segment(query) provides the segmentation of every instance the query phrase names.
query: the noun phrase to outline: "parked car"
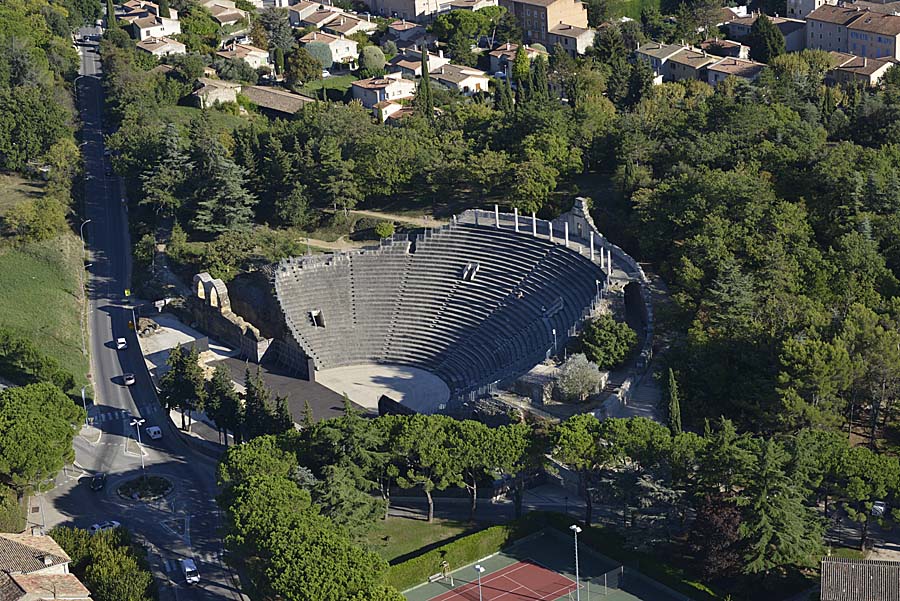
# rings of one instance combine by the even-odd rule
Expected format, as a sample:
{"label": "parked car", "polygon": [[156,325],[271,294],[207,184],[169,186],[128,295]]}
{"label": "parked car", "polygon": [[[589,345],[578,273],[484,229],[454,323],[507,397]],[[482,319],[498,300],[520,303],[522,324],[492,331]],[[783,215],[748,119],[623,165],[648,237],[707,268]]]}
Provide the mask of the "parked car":
{"label": "parked car", "polygon": [[880,517],[884,516],[887,510],[886,502],[882,501],[875,501],[871,509],[871,515],[876,517]]}
{"label": "parked car", "polygon": [[117,521],[113,520],[109,520],[94,524],[89,528],[89,533],[93,535],[107,530],[111,530],[119,527],[122,525]]}
{"label": "parked car", "polygon": [[185,580],[188,585],[199,583],[200,579],[199,572],[193,559],[187,558],[181,560],[181,565]]}
{"label": "parked car", "polygon": [[127,341],[124,337],[120,337],[116,339],[116,349],[119,350],[123,350],[127,349]]}
{"label": "parked car", "polygon": [[162,432],[160,427],[156,426],[149,426],[144,429],[149,437],[154,440],[160,440],[163,436]]}
{"label": "parked car", "polygon": [[323,69],[321,75],[322,79],[331,77],[331,75],[330,71],[326,70]]}
{"label": "parked car", "polygon": [[135,384],[136,380],[135,375],[132,373],[125,373],[127,374],[123,374],[123,381],[126,386],[130,386]]}
{"label": "parked car", "polygon": [[92,477],[90,485],[91,490],[96,491],[102,490],[105,486],[107,478],[106,474],[102,472],[99,472]]}

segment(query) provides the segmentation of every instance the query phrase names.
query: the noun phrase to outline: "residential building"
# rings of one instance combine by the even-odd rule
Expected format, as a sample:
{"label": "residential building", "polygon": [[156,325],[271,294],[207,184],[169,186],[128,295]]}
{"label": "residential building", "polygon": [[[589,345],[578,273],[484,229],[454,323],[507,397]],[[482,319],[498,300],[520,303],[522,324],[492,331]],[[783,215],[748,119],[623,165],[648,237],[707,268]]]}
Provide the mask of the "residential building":
{"label": "residential building", "polygon": [[342,35],[334,35],[319,31],[313,31],[300,38],[301,44],[307,44],[314,41],[323,42],[331,48],[333,60],[335,64],[349,65],[355,62],[359,54],[357,42]]}
{"label": "residential building", "polygon": [[807,47],[840,52],[870,58],[891,58],[900,61],[900,16],[875,12],[851,6],[825,6],[818,8],[807,16]]}
{"label": "residential building", "polygon": [[[400,52],[386,63],[386,71],[392,73],[397,73],[412,78],[422,77],[421,64],[422,50],[406,49]],[[430,71],[450,63],[450,59],[445,57],[442,50],[439,50],[437,54],[428,52],[428,64]]]}
{"label": "residential building", "polygon": [[300,27],[313,27],[317,29],[321,29],[326,25],[339,18],[344,12],[339,10],[334,10],[330,7],[325,7],[321,6],[315,11],[306,16],[300,23]]}
{"label": "residential building", "polygon": [[697,45],[699,49],[715,56],[724,57],[732,57],[745,59],[749,58],[749,47],[735,41],[724,39],[714,38],[703,41]]}
{"label": "residential building", "polygon": [[474,68],[456,65],[450,63],[436,68],[431,68],[430,76],[431,80],[436,82],[449,88],[454,89],[465,95],[471,95],[480,92],[487,92],[489,88],[489,78],[486,72]]}
{"label": "residential building", "polygon": [[70,557],[66,553],[50,536],[0,533],[0,598],[4,601],[48,601],[52,599],[71,601],[90,601],[90,592],[69,570]]}
{"label": "residential building", "polygon": [[222,27],[235,26],[243,23],[249,24],[249,12],[237,8],[233,0],[200,0],[199,4],[207,9],[210,13],[213,19]]}
{"label": "residential building", "polygon": [[438,12],[443,12],[451,10],[466,10],[473,11],[492,6],[498,6],[498,0],[449,0],[445,2],[443,0],[441,4],[441,10]]}
{"label": "residential building", "polygon": [[822,559],[820,574],[820,601],[900,601],[900,562],[873,560],[861,560],[829,556]]}
{"label": "residential building", "polygon": [[723,81],[730,76],[749,82],[755,81],[766,67],[765,64],[737,58],[727,57],[706,66],[707,80],[709,84],[714,86]]}
{"label": "residential building", "polygon": [[377,29],[377,24],[368,18],[364,19],[357,16],[353,16],[347,13],[341,13],[338,18],[331,21],[323,27],[324,30],[337,35],[344,35],[346,36],[361,32],[369,35]]}
{"label": "residential building", "polygon": [[670,44],[663,44],[656,42],[649,42],[640,46],[635,52],[635,57],[639,60],[643,60],[649,63],[654,75],[654,84],[661,84],[664,78],[664,68],[665,64],[670,58],[683,50],[685,46]]}
{"label": "residential building", "polygon": [[209,108],[215,106],[216,104],[233,103],[237,102],[237,95],[241,90],[241,84],[212,78],[202,77],[197,80],[192,95],[199,108]]}
{"label": "residential building", "polygon": [[[806,47],[806,24],[803,20],[776,16],[767,16],[770,20],[781,32],[785,39],[785,47],[788,52],[800,51]],[[738,17],[724,25],[728,30],[729,38],[740,41],[744,41],[750,36],[752,28],[761,13],[757,12],[744,17]]]}
{"label": "residential building", "polygon": [[[518,49],[518,44],[511,43],[507,43],[499,46],[489,53],[489,59],[490,71],[495,74],[503,72],[508,79],[511,75],[511,70],[514,59]],[[538,56],[543,56],[546,61],[550,57],[546,51],[524,44],[524,51],[530,62]]]}
{"label": "residential building", "polygon": [[565,24],[584,29],[588,28],[587,10],[584,4],[579,0],[500,0],[500,5],[506,7],[511,14],[515,17],[523,31],[526,40],[535,43],[541,43],[550,49],[550,30],[558,24]]}
{"label": "residential building", "polygon": [[302,27],[302,22],[309,16],[323,7],[322,3],[309,0],[299,0],[299,2],[288,7],[289,20],[292,27]]}
{"label": "residential building", "polygon": [[666,59],[663,69],[664,81],[677,81],[689,79],[707,81],[706,67],[711,64],[720,60],[720,57],[713,56],[701,50],[697,50],[690,48],[685,48]]}
{"label": "residential building", "polygon": [[836,83],[860,83],[872,87],[878,85],[886,72],[896,63],[890,60],[860,57],[854,55],[831,51],[830,53],[834,67],[827,73],[827,80]]}
{"label": "residential building", "polygon": [[386,121],[390,118],[404,110],[416,110],[412,107],[408,107],[400,102],[393,100],[384,100],[374,105],[373,112],[375,115],[382,123]]}
{"label": "residential building", "polygon": [[180,22],[175,20],[151,16],[134,19],[131,23],[132,35],[136,40],[141,41],[153,37],[170,37],[181,33]]}
{"label": "residential building", "polygon": [[256,69],[269,65],[269,52],[253,46],[245,44],[232,44],[224,50],[216,52],[217,56],[224,58],[235,60],[244,60],[251,68]]}
{"label": "residential building", "polygon": [[174,54],[186,54],[186,46],[182,43],[167,37],[158,38],[152,37],[135,43],[137,48],[154,56],[159,57]]}
{"label": "residential building", "polygon": [[421,25],[402,19],[389,24],[387,32],[390,39],[397,41],[414,41],[427,35],[426,28]]}
{"label": "residential building", "polygon": [[810,13],[827,4],[836,5],[838,0],[787,0],[787,16],[796,19],[805,19]]}
{"label": "residential building", "polygon": [[411,80],[405,79],[399,74],[389,74],[382,77],[378,77],[359,80],[352,83],[352,90],[353,98],[360,100],[364,107],[371,109],[383,101],[412,98],[416,89],[416,83]]}
{"label": "residential building", "polygon": [[244,86],[240,93],[257,106],[261,112],[277,118],[291,117],[302,109],[306,104],[315,103],[314,99],[279,88],[270,86]]}
{"label": "residential building", "polygon": [[[136,19],[150,16],[161,17],[159,6],[152,2],[145,0],[129,0],[116,7],[116,14],[118,19],[130,23]],[[178,11],[174,9],[170,8],[168,17],[163,17],[174,20],[178,20]]]}
{"label": "residential building", "polygon": [[433,15],[440,11],[440,0],[367,0],[371,13],[385,17],[392,17],[405,20],[426,22]]}
{"label": "residential building", "polygon": [[553,48],[558,44],[572,56],[582,55],[592,46],[597,33],[595,29],[580,27],[564,23],[560,23],[551,27],[548,33],[548,48]]}

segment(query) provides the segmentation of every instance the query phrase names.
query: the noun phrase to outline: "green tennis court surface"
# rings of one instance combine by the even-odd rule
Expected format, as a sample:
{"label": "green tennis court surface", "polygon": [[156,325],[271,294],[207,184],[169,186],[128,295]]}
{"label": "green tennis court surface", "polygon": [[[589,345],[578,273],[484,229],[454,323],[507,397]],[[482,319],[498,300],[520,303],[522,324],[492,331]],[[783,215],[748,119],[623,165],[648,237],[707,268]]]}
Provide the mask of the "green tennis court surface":
{"label": "green tennis court surface", "polygon": [[473,566],[450,566],[449,576],[404,592],[408,601],[566,601],[579,599],[585,601],[674,601],[680,598],[658,589],[639,576],[633,576],[615,562],[579,544],[579,586],[576,592],[574,540],[554,529],[546,529],[516,543],[502,552],[477,563],[484,568],[479,591],[478,574]]}

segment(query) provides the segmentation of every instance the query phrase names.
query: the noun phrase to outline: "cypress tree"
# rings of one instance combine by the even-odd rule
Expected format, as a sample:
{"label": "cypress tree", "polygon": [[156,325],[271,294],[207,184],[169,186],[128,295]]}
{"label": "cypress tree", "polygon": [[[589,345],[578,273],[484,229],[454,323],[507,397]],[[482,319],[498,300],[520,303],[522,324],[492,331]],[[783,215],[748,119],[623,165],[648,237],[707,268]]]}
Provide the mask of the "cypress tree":
{"label": "cypress tree", "polygon": [[513,102],[511,90],[509,84],[506,80],[502,80],[495,85],[494,96],[494,109],[507,114],[513,110]]}
{"label": "cypress tree", "polygon": [[430,120],[433,116],[434,102],[430,85],[430,71],[428,65],[428,54],[427,47],[423,46],[421,56],[421,66],[422,74],[415,97],[415,104],[418,111]]}
{"label": "cypress tree", "polygon": [[115,15],[115,9],[114,5],[113,0],[107,0],[107,29],[111,29],[117,27],[117,23]]}
{"label": "cypress tree", "polygon": [[749,37],[750,53],[750,57],[755,60],[766,63],[778,56],[785,53],[786,47],[784,36],[774,23],[765,14],[761,14],[754,23],[751,29]]}
{"label": "cypress tree", "polygon": [[531,68],[532,76],[531,94],[530,92],[531,99],[541,101],[545,101],[549,99],[549,84],[547,64],[543,57],[539,56],[532,62]]}
{"label": "cypress tree", "polygon": [[170,18],[170,13],[169,4],[168,0],[159,0],[158,6],[159,8],[159,17]]}
{"label": "cypress tree", "polygon": [[274,51],[274,55],[275,69],[276,75],[282,75],[284,71],[285,61],[283,48],[277,46]]}
{"label": "cypress tree", "polygon": [[681,414],[678,389],[677,384],[673,370],[669,367],[668,374],[668,417],[669,427],[673,436],[682,432]]}

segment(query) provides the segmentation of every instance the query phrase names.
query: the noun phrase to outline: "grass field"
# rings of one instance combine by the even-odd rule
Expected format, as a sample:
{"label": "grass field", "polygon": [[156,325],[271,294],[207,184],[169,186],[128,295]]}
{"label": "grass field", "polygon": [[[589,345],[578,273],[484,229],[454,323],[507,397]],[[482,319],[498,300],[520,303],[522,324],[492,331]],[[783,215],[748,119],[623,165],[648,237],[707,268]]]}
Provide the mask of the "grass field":
{"label": "grass field", "polygon": [[[33,341],[38,349],[57,359],[62,366],[73,373],[79,386],[87,384],[88,360],[82,353],[81,321],[81,289],[79,277],[82,266],[80,239],[69,231],[54,240],[15,246],[0,241],[0,325],[8,327]],[[41,194],[41,185],[13,176],[0,174],[0,215],[19,202]]]}
{"label": "grass field", "polygon": [[315,98],[321,98],[321,90],[324,88],[330,100],[341,99],[351,87],[352,82],[360,79],[352,74],[345,74],[343,75],[334,75],[328,78],[312,81],[307,83],[299,89],[300,93]]}
{"label": "grass field", "polygon": [[661,4],[660,0],[616,0],[611,3],[609,8],[611,16],[618,17],[625,16],[636,20],[640,20],[642,11],[646,8],[654,8],[659,9]]}
{"label": "grass field", "polygon": [[[162,121],[171,122],[183,127],[187,127],[193,119],[201,113],[201,109],[185,106],[164,106],[159,108],[159,114]],[[247,123],[247,118],[233,115],[224,111],[214,110],[208,110],[212,126],[218,131],[230,131]]]}
{"label": "grass field", "polygon": [[437,519],[431,524],[423,520],[394,517],[390,517],[385,520],[377,522],[372,530],[367,535],[366,540],[371,549],[389,562],[414,552],[419,552],[436,543],[444,542],[462,534],[472,532],[475,528],[469,523]]}

